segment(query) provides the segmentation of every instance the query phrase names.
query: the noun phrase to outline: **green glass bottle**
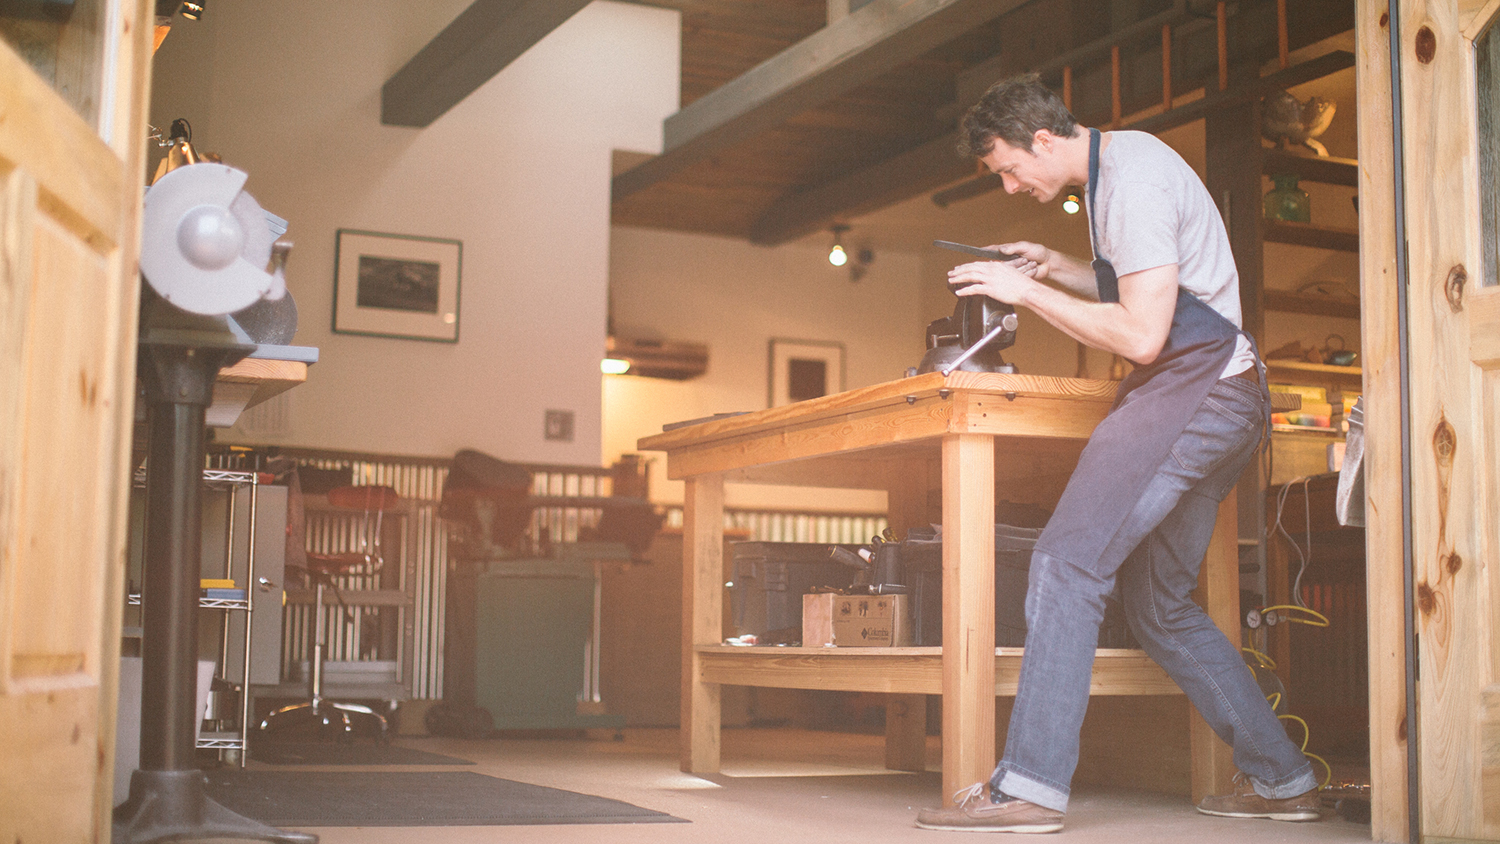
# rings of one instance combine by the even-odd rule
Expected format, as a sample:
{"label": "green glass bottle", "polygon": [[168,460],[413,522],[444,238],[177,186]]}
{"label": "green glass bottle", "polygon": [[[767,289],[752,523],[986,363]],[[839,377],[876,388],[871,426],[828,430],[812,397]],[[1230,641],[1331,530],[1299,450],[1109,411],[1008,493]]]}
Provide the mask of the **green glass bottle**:
{"label": "green glass bottle", "polygon": [[1271,176],[1275,187],[1265,194],[1263,201],[1263,212],[1266,219],[1306,223],[1311,222],[1310,211],[1310,199],[1306,192],[1298,188],[1298,178],[1291,174],[1276,174]]}

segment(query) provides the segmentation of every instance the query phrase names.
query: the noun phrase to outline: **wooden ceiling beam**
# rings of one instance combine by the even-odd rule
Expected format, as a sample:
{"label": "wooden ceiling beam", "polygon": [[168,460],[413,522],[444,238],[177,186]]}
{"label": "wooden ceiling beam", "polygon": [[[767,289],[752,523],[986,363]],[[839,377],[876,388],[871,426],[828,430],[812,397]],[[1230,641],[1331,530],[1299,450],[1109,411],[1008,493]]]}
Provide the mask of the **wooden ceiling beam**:
{"label": "wooden ceiling beam", "polygon": [[669,177],[688,166],[834,98],[1024,4],[1025,0],[874,0],[867,5],[820,30],[680,110],[665,121],[663,154],[613,178],[613,193],[616,201]]}
{"label": "wooden ceiling beam", "polygon": [[476,0],[382,85],[381,118],[382,124],[425,128],[586,5],[590,0]]}

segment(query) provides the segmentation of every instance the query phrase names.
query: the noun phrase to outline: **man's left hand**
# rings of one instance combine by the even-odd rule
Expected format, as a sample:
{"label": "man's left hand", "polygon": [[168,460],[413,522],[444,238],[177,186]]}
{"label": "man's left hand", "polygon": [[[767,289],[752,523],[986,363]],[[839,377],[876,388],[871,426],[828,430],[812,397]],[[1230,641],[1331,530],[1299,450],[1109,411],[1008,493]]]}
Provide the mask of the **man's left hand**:
{"label": "man's left hand", "polygon": [[1028,289],[1036,285],[1037,263],[1024,257],[1019,257],[1006,262],[992,261],[974,262],[958,266],[949,272],[949,283],[956,295],[963,296],[985,295],[998,301],[1013,305],[1021,305]]}

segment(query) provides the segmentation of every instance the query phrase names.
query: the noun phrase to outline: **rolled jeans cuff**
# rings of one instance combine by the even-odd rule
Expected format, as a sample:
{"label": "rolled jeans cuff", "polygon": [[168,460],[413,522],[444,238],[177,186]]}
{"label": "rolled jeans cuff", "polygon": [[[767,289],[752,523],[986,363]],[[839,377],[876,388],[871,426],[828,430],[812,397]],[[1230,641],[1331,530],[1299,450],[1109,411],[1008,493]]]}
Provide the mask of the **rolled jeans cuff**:
{"label": "rolled jeans cuff", "polygon": [[1022,799],[1040,806],[1060,812],[1066,812],[1069,799],[1069,793],[1041,784],[1012,770],[1006,770],[994,785],[1007,796]]}
{"label": "rolled jeans cuff", "polygon": [[1318,787],[1318,782],[1310,764],[1300,774],[1279,785],[1271,785],[1251,776],[1251,782],[1257,794],[1268,799],[1281,800],[1301,795]]}

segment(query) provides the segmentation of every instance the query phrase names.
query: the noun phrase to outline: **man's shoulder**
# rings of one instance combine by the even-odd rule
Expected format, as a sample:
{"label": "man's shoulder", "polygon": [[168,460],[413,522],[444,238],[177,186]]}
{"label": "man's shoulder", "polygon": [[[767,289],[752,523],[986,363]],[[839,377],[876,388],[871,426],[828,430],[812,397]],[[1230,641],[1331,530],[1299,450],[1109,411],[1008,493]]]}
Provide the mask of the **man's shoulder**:
{"label": "man's shoulder", "polygon": [[1185,163],[1180,155],[1170,146],[1156,136],[1149,133],[1136,130],[1120,130],[1112,132],[1112,145],[1119,144],[1115,152],[1134,159],[1140,158],[1153,159],[1167,159]]}
{"label": "man's shoulder", "polygon": [[1174,195],[1184,191],[1202,187],[1201,179],[1188,163],[1170,146],[1154,135],[1134,130],[1124,130],[1115,133],[1115,143],[1111,143],[1112,158],[1105,186],[1113,182],[1116,189],[1134,193],[1146,188]]}

